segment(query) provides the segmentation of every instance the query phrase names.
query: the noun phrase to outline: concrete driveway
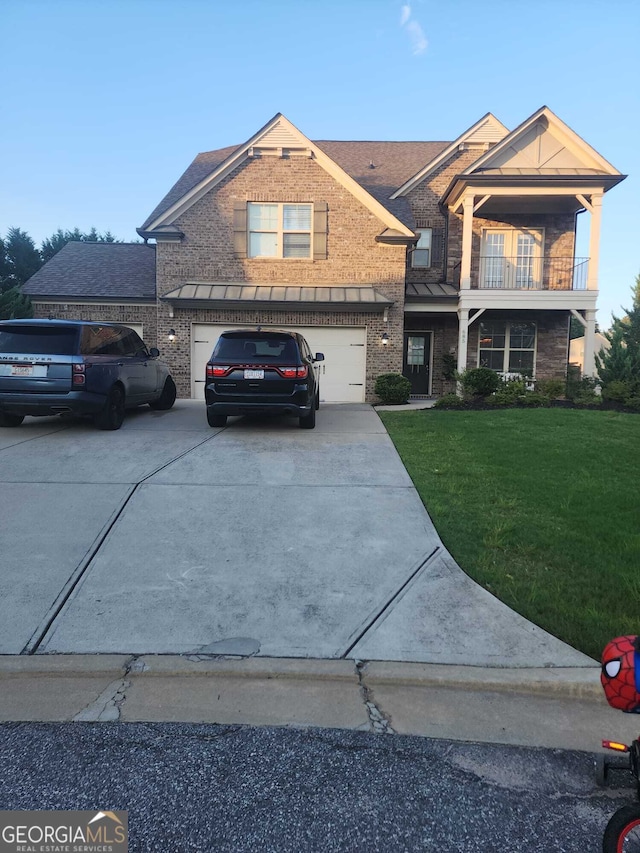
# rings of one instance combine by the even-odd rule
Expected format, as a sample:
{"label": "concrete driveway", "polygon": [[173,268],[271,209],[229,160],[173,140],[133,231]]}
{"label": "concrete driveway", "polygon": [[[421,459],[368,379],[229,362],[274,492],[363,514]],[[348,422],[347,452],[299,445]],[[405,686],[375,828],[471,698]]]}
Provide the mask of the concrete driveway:
{"label": "concrete driveway", "polygon": [[101,432],[84,423],[29,419],[19,428],[0,431],[0,654],[39,653],[162,653],[395,660],[485,666],[592,666],[594,662],[515,614],[470,580],[446,552],[376,412],[367,405],[337,405],[321,407],[315,431],[300,430],[293,419],[250,421],[232,418],[225,429],[208,428],[202,402],[180,400],[170,412],[153,412],[146,407],[128,415],[120,432]]}

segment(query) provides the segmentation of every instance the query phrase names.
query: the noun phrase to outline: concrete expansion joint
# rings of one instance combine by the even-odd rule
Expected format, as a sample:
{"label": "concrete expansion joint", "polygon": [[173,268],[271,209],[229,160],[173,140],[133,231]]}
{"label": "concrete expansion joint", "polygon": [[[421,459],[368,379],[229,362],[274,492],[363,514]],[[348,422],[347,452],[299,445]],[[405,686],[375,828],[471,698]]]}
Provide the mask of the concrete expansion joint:
{"label": "concrete expansion joint", "polygon": [[372,692],[365,682],[365,672],[367,665],[367,661],[355,660],[355,667],[358,678],[360,692],[369,718],[370,730],[377,733],[386,734],[396,734],[391,725],[391,720],[385,716],[383,711],[376,703]]}

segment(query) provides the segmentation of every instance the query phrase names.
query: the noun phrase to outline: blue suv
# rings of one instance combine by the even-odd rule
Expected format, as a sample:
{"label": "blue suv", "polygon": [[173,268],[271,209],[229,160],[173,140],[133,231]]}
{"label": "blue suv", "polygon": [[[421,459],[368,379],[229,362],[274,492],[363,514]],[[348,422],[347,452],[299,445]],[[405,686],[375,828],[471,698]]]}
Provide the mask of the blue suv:
{"label": "blue suv", "polygon": [[176,387],[166,364],[158,360],[159,351],[154,348],[148,349],[137,333],[128,327],[117,324],[81,321],[22,319],[0,322],[0,427],[19,427],[26,415],[45,416],[61,414],[90,415],[99,429],[116,431],[122,425],[125,409],[147,404],[154,409],[170,409],[176,400]]}

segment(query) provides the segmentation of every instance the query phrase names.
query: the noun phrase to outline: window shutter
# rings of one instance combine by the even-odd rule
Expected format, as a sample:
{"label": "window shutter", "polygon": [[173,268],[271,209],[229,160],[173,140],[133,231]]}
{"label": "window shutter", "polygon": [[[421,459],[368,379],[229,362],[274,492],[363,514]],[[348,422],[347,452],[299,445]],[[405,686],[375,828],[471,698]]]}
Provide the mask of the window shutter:
{"label": "window shutter", "polygon": [[432,249],[431,266],[434,267],[442,266],[444,258],[444,228],[432,228]]}
{"label": "window shutter", "polygon": [[246,202],[235,202],[233,216],[233,244],[235,257],[241,259],[247,258],[247,207]]}
{"label": "window shutter", "polygon": [[326,202],[314,202],[313,209],[313,260],[322,260],[327,258],[327,216],[328,206]]}

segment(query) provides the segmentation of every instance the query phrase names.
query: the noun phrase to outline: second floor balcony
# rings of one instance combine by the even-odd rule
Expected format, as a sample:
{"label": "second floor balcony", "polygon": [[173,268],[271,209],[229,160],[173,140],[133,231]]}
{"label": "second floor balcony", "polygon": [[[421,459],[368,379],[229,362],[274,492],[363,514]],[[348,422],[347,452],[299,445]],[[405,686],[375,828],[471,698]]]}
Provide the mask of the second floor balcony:
{"label": "second floor balcony", "polygon": [[588,267],[588,258],[545,256],[527,256],[522,255],[513,257],[495,256],[480,256],[471,260],[471,289],[508,290],[551,290],[568,291],[583,290],[587,289]]}

